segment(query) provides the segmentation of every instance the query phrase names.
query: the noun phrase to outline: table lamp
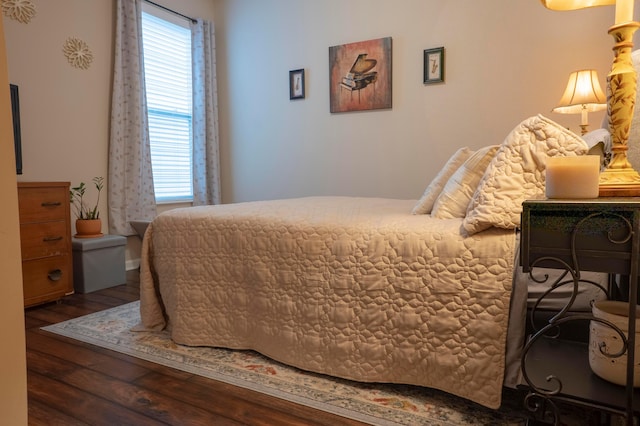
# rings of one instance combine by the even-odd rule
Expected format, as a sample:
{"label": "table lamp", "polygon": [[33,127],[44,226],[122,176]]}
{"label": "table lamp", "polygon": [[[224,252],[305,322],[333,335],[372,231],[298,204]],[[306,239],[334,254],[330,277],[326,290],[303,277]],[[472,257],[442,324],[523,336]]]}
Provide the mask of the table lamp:
{"label": "table lamp", "polygon": [[631,58],[631,51],[633,47],[633,34],[640,27],[640,23],[633,21],[634,0],[541,0],[542,4],[549,9],[565,11],[574,10],[597,6],[615,5],[615,22],[608,32],[614,39],[614,58],[611,71],[607,78],[610,94],[607,107],[608,111],[609,127],[612,140],[612,161],[600,175],[599,196],[640,196],[640,174],[634,170],[627,158],[628,142],[636,95],[636,75]]}
{"label": "table lamp", "polygon": [[597,71],[593,70],[579,70],[570,74],[567,86],[558,104],[552,111],[557,113],[570,114],[581,113],[581,135],[587,134],[588,122],[588,112],[600,111],[607,108],[606,97],[601,88],[599,83]]}

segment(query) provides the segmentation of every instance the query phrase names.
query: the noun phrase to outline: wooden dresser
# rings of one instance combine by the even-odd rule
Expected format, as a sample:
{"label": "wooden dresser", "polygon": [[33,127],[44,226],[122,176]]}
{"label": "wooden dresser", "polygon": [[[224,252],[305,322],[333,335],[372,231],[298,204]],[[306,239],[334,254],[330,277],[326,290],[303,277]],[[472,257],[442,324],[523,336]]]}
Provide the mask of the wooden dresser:
{"label": "wooden dresser", "polygon": [[73,292],[73,270],[70,217],[69,182],[18,182],[18,191],[23,279],[24,303],[25,307],[56,300]]}

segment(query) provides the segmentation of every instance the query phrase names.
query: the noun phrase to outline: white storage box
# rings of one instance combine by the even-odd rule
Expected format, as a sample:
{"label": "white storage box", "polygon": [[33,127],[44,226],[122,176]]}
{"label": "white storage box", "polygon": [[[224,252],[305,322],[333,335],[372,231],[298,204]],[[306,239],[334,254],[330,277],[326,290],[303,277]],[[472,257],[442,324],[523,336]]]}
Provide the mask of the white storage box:
{"label": "white storage box", "polygon": [[76,293],[86,293],[126,283],[125,249],[126,243],[126,237],[117,235],[105,235],[98,238],[72,238],[74,282],[74,288]]}

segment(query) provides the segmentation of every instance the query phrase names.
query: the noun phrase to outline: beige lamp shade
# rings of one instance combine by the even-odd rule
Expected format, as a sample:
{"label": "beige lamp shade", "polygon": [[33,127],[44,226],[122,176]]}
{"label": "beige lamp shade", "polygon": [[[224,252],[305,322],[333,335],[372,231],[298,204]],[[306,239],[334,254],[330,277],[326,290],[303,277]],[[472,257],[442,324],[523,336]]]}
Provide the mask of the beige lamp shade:
{"label": "beige lamp shade", "polygon": [[607,101],[599,83],[597,72],[594,70],[581,70],[570,73],[569,80],[566,89],[557,106],[552,111],[557,113],[570,114],[581,114],[581,129],[583,135],[587,132],[588,122],[588,112],[593,112],[603,110],[607,108]]}
{"label": "beige lamp shade", "polygon": [[571,73],[565,91],[557,105],[553,110],[553,112],[570,114],[575,113],[579,113],[585,109],[589,112],[601,111],[607,108],[606,101],[606,97],[599,83],[597,71],[593,70],[580,70]]}

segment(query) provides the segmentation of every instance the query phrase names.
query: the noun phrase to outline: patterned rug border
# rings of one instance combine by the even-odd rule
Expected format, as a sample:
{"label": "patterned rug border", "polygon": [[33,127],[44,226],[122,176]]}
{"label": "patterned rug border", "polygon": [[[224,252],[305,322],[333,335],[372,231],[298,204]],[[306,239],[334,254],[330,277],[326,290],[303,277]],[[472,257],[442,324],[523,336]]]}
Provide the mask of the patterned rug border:
{"label": "patterned rug border", "polygon": [[[198,361],[198,351],[213,349],[225,353],[241,353],[254,354],[272,364],[276,365],[278,369],[291,370],[306,377],[328,381],[336,386],[386,387],[386,384],[361,384],[303,371],[281,364],[253,351],[236,351],[218,348],[193,348],[175,345],[182,351],[188,352],[190,360],[180,362],[150,353],[144,350],[144,344],[135,341],[136,346],[129,347],[130,339],[114,337],[115,341],[109,341],[109,332],[97,333],[97,337],[90,335],[93,330],[83,324],[112,316],[119,318],[125,315],[131,316],[132,309],[138,311],[139,301],[123,305],[44,327],[43,330],[56,334],[179,370],[234,385],[351,419],[379,426],[392,426],[421,423],[449,426],[460,425],[462,421],[477,424],[480,419],[475,417],[476,413],[458,412],[449,407],[443,408],[438,404],[426,409],[436,411],[429,413],[435,418],[427,418],[392,406],[376,405],[370,402],[363,402],[356,399],[351,405],[358,405],[357,409],[335,405],[349,396],[337,396],[333,395],[325,401],[310,398],[274,388],[279,384],[264,384],[265,379],[256,372],[252,376],[258,379],[252,381],[232,376],[238,370],[230,370],[229,375],[222,371],[213,371],[191,364]],[[114,334],[118,336],[124,333],[134,336],[151,335],[171,342],[167,332],[135,332],[128,328],[124,328]],[[503,424],[522,424],[507,414],[508,422]],[[462,418],[449,418],[448,409]],[[358,411],[364,404],[369,404],[366,409]],[[461,405],[470,404],[474,404],[462,401]],[[129,327],[134,326],[130,318]],[[108,321],[104,327],[111,327]],[[167,353],[172,354],[170,349],[166,349]],[[326,392],[319,388],[318,393]],[[433,399],[438,400],[437,394]],[[396,421],[388,419],[393,417]],[[363,411],[374,412],[372,414]]]}

